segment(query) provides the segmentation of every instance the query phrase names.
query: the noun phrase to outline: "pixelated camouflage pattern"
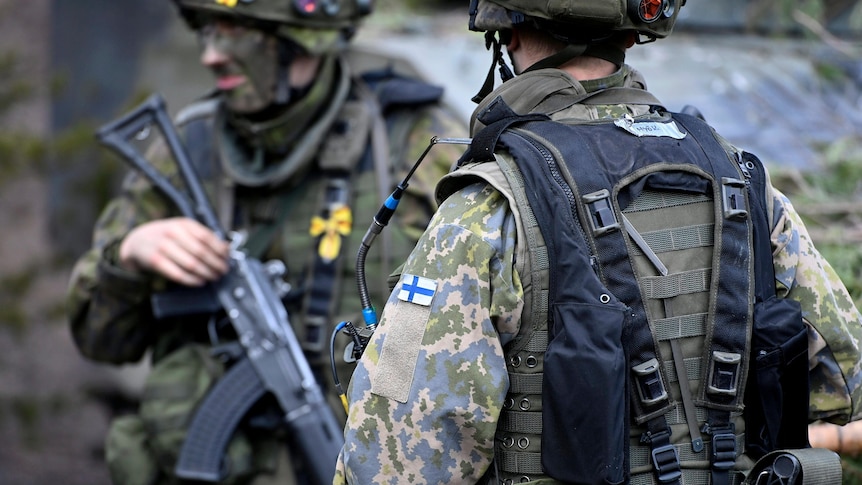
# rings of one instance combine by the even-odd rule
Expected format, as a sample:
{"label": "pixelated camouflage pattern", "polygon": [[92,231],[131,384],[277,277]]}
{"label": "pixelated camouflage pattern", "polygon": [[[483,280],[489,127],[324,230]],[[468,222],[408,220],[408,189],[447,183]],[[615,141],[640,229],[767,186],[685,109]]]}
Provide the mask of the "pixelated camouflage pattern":
{"label": "pixelated camouflage pattern", "polygon": [[[431,304],[431,319],[414,322],[399,320],[399,309],[410,304],[396,299],[397,289],[389,299],[373,342],[369,346],[352,379],[349,393],[351,408],[345,436],[346,444],[341,457],[335,483],[344,483],[347,472],[348,483],[472,483],[479,479],[491,462],[497,419],[509,383],[495,321],[517,321],[524,292],[512,270],[516,228],[505,198],[495,190],[474,185],[442,203],[429,228],[406,263],[403,272],[438,280],[438,291]],[[404,404],[372,394],[369,390],[381,365],[415,367],[408,403]],[[387,356],[380,349],[388,334],[406,324],[425,327],[418,362],[386,362]]]}
{"label": "pixelated camouflage pattern", "polygon": [[[489,186],[481,184],[466,187],[445,200],[409,258],[403,272],[435,279],[437,286],[428,317],[415,319],[420,313],[403,310],[411,304],[396,299],[400,286],[395,287],[373,341],[358,365],[349,389],[350,409],[345,430],[346,443],[340,456],[334,484],[477,483],[493,460],[493,438],[508,383],[498,324],[521,321],[523,303],[532,289],[522,289],[514,256],[518,251],[512,214],[504,195]],[[779,295],[800,301],[811,332],[811,419],[829,419],[839,423],[859,416],[860,408],[859,338],[862,333],[862,318],[833,270],[814,248],[802,224],[789,202],[777,190],[773,199],[774,229],[772,234]],[[370,392],[381,367],[388,364],[383,349],[388,336],[413,325],[423,328],[418,361],[399,363],[409,368],[409,396],[405,403]],[[584,87],[572,78],[553,73],[557,80],[539,92],[529,90],[550,78],[541,70],[516,77],[485,99],[492,100],[502,91],[507,104],[519,113],[527,113],[539,102],[555,94],[572,95],[584,92]],[[647,107],[626,105],[590,106],[576,105],[551,115],[553,119],[577,118],[586,120],[647,112]],[[635,70],[625,67],[622,85],[645,88],[645,82]],[[477,126],[475,112],[471,124],[473,134]],[[527,483],[556,483],[552,479]],[[507,97],[506,91],[520,95]]]}
{"label": "pixelated camouflage pattern", "polygon": [[[124,181],[121,191],[104,209],[94,229],[92,247],[75,264],[68,291],[67,308],[73,337],[81,353],[92,360],[115,364],[138,362],[149,350],[153,362],[157,362],[175,348],[187,342],[207,342],[205,318],[155,322],[149,304],[152,293],[166,289],[166,282],[157,276],[126,271],[115,265],[119,242],[131,229],[144,222],[179,215],[176,209],[142,176],[131,172]],[[282,210],[287,214],[281,230],[261,259],[283,259],[288,269],[288,281],[296,288],[301,287],[315,253],[315,242],[308,233],[312,218],[320,212],[323,188],[328,179],[310,168],[275,189],[237,190],[235,203],[240,212],[247,215],[233,230],[246,230],[252,234],[257,227],[270,223]],[[374,246],[368,254],[366,269],[372,302],[381,305],[388,294],[387,277],[396,264],[404,261],[436,208],[432,189],[438,179],[449,171],[452,161],[460,156],[465,147],[454,145],[441,145],[432,150],[416,174],[395,216],[387,228],[391,238],[387,255]],[[381,204],[376,175],[368,170],[354,179],[353,229],[343,242],[342,273],[334,293],[338,299],[334,319],[324,333],[328,338],[334,325],[343,320],[361,321],[361,306],[357,292],[354,263],[360,241]],[[465,137],[466,128],[451,111],[440,104],[411,109],[410,116],[391,118],[396,123],[414,123],[405,133],[410,146],[393,166],[398,178],[406,173],[433,136]],[[177,171],[164,145],[157,140],[146,154],[156,167],[178,183]],[[337,414],[342,420],[345,414],[334,392],[328,366],[328,355],[311,364],[319,369]],[[305,317],[291,307],[291,320],[300,342],[304,336]],[[338,368],[342,383],[348,382],[352,367],[342,363]],[[219,211],[213,183],[205,182],[205,188]],[[335,354],[340,356],[346,341],[342,338]],[[393,184],[401,180],[392,175]]]}
{"label": "pixelated camouflage pattern", "polygon": [[862,398],[862,359],[860,355],[862,344],[862,318],[852,299],[835,271],[816,249],[802,221],[787,197],[775,189],[772,242],[774,248],[777,294],[800,302],[809,332],[810,386],[809,420],[824,420],[839,424],[860,418]]}

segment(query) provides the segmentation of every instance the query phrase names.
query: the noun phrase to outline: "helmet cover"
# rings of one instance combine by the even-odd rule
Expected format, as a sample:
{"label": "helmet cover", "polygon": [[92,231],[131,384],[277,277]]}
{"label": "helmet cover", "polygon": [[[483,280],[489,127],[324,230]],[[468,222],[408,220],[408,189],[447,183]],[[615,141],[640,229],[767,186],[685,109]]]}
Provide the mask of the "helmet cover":
{"label": "helmet cover", "polygon": [[517,24],[532,20],[556,36],[565,39],[582,39],[585,32],[592,36],[606,35],[612,32],[633,30],[652,39],[663,38],[670,34],[679,13],[680,7],[685,4],[685,0],[547,0],[543,1],[529,0],[474,0],[471,10],[470,29],[477,31],[498,31],[510,29]]}
{"label": "helmet cover", "polygon": [[190,27],[197,30],[208,16],[222,17],[245,23],[257,28],[274,31],[277,35],[291,39],[312,54],[320,54],[341,48],[345,40],[349,39],[362,17],[371,13],[373,0],[172,0],[177,6]]}

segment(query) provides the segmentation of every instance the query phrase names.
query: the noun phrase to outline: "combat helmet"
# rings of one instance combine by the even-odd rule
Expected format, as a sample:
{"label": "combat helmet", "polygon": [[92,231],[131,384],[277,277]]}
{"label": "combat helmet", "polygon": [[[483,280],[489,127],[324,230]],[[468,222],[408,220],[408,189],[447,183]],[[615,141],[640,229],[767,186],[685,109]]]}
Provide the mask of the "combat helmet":
{"label": "combat helmet", "polygon": [[355,32],[360,20],[372,11],[372,0],[173,0],[182,15],[191,28],[198,29],[206,15],[232,18],[262,28],[270,30],[297,43],[308,52],[314,55],[329,53],[342,48]]}
{"label": "combat helmet", "polygon": [[636,31],[648,40],[667,37],[670,33],[681,9],[687,0],[472,0],[470,11],[470,29],[476,31],[499,31],[510,29],[516,24],[532,21],[562,40],[571,41],[585,41],[617,31]]}
{"label": "combat helmet", "polygon": [[494,50],[494,61],[485,84],[473,100],[479,102],[489,92],[493,82],[493,69],[499,63],[503,82],[513,77],[502,56],[499,46],[507,44],[507,32],[519,24],[529,24],[568,45],[564,51],[534,65],[529,69],[556,66],[578,55],[594,55],[607,58],[618,64],[624,59],[624,53],[606,46],[602,47],[603,42],[622,32],[633,31],[638,34],[636,41],[641,44],[669,36],[686,0],[471,0],[469,28],[473,31],[485,32],[486,47]]}

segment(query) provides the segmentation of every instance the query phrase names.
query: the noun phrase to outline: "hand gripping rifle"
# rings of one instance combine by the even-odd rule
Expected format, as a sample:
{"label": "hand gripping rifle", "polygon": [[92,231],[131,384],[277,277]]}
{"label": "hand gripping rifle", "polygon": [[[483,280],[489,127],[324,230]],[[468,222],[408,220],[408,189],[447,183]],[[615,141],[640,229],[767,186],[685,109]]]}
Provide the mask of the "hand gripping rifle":
{"label": "hand gripping rifle", "polygon": [[[331,483],[338,455],[343,444],[342,430],[313,374],[290,324],[288,315],[278,295],[272,272],[265,265],[238,249],[236,238],[232,238],[229,272],[209,287],[230,321],[242,348],[242,355],[213,387],[199,406],[192,420],[175,470],[178,477],[215,483],[224,477],[223,459],[226,447],[239,422],[251,406],[268,393],[273,395],[280,407],[287,427],[299,447],[314,484]],[[154,94],[131,112],[99,129],[97,135],[101,142],[121,155],[125,161],[141,172],[179,208],[183,215],[201,221],[222,238],[226,238],[165,107],[165,103],[160,95]],[[145,132],[152,126],[158,127],[166,141],[192,199],[172,185],[165,176],[149,163],[128,140],[132,137]]]}

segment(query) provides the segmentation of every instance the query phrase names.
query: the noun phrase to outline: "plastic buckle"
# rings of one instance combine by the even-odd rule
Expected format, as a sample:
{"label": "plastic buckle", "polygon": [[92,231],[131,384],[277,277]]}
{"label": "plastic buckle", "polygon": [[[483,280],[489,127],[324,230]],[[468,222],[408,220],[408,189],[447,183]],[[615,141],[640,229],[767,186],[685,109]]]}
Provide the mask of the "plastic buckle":
{"label": "plastic buckle", "polygon": [[600,235],[621,227],[616,218],[614,211],[609,200],[610,194],[606,188],[583,196],[582,199],[587,209],[592,229],[595,235]]}
{"label": "plastic buckle", "polygon": [[708,383],[708,392],[716,394],[727,395],[736,395],[741,357],[739,353],[733,353],[714,351],[712,354],[712,358]]}
{"label": "plastic buckle", "polygon": [[678,453],[675,447],[671,444],[666,444],[652,449],[651,454],[653,466],[656,472],[658,481],[663,484],[672,483],[680,479],[681,475],[681,470]]}
{"label": "plastic buckle", "polygon": [[711,463],[713,468],[717,470],[729,470],[734,467],[736,458],[736,438],[733,432],[733,428],[724,428],[712,434],[712,456]]}
{"label": "plastic buckle", "polygon": [[745,194],[746,186],[745,182],[741,180],[726,177],[722,177],[722,193],[724,209],[724,216],[726,219],[737,218],[745,218],[748,213],[746,206]]}
{"label": "plastic buckle", "polygon": [[643,404],[649,406],[666,399],[668,395],[663,385],[659,369],[659,364],[655,357],[643,363],[632,367],[632,371],[635,373],[638,393],[639,397]]}

